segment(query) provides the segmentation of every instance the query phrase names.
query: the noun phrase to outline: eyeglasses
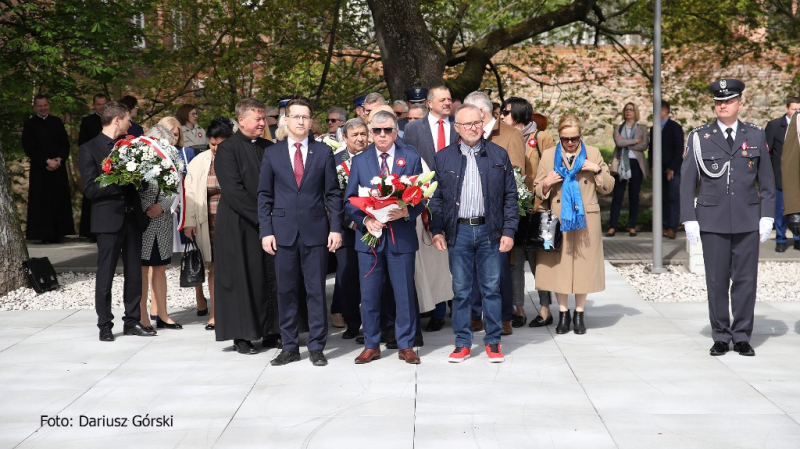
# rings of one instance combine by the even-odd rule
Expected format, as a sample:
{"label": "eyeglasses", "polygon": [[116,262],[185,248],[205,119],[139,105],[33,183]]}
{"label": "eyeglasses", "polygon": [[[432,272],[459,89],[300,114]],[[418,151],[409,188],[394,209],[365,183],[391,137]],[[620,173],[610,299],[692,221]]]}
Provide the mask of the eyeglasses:
{"label": "eyeglasses", "polygon": [[505,117],[506,116],[511,113],[511,110],[503,110],[501,111],[500,112],[501,116]]}
{"label": "eyeglasses", "polygon": [[287,115],[287,117],[300,121],[301,122],[308,121],[312,120],[310,116],[302,115]]}
{"label": "eyeglasses", "polygon": [[264,116],[267,118],[279,119],[279,115],[266,115],[268,116]]}
{"label": "eyeglasses", "polygon": [[635,110],[631,108],[626,108],[625,107],[624,112],[635,112]]}
{"label": "eyeglasses", "polygon": [[195,111],[192,111],[190,114],[191,115],[196,116],[199,114]]}
{"label": "eyeglasses", "polygon": [[581,137],[581,135],[577,135],[579,136],[569,137],[560,137],[560,141],[565,144],[570,143],[575,143],[580,141]]}
{"label": "eyeglasses", "polygon": [[327,121],[327,123],[334,123],[339,121],[343,121],[341,119],[333,118],[329,118],[325,121]]}
{"label": "eyeglasses", "polygon": [[469,130],[477,128],[479,129],[483,126],[483,121],[481,120],[482,121],[477,121],[469,123],[460,123],[456,122],[455,124],[460,126],[464,128],[465,129]]}
{"label": "eyeglasses", "polygon": [[390,134],[396,129],[393,127],[387,127],[385,128],[371,128],[372,133],[376,135],[380,135],[381,133]]}

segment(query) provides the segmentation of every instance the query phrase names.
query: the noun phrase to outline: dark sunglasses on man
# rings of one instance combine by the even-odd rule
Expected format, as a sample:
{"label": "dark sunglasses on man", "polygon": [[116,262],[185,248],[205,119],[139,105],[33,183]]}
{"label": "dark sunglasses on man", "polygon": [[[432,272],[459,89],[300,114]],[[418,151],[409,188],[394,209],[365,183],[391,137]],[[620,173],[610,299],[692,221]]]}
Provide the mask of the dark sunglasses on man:
{"label": "dark sunglasses on man", "polygon": [[394,127],[387,127],[385,128],[371,128],[371,131],[376,135],[380,135],[381,133],[382,132],[388,135],[392,133],[395,129]]}

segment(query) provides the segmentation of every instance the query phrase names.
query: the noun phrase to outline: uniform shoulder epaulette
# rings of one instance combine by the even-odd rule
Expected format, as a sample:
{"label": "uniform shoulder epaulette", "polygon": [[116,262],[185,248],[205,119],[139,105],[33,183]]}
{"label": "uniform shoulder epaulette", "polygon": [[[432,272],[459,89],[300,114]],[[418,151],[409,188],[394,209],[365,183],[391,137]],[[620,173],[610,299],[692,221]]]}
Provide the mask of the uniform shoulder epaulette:
{"label": "uniform shoulder epaulette", "polygon": [[712,125],[708,124],[703,124],[693,129],[690,133],[695,132],[697,132],[701,130],[709,128]]}
{"label": "uniform shoulder epaulette", "polygon": [[764,130],[763,128],[755,124],[747,122],[742,122],[748,126],[759,130]]}

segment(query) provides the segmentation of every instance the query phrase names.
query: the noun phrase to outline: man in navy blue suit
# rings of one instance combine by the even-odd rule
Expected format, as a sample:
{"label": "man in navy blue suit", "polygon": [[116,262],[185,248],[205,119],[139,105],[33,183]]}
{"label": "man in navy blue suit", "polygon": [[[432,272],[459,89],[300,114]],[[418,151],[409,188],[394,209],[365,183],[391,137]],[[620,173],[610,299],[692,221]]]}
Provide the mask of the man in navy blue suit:
{"label": "man in navy blue suit", "polygon": [[[395,334],[399,350],[398,357],[410,364],[420,364],[419,356],[413,350],[417,313],[414,276],[415,264],[415,254],[419,247],[414,221],[422,213],[423,205],[400,208],[389,213],[389,222],[385,224],[371,217],[350,202],[350,198],[358,196],[359,187],[370,187],[372,178],[389,173],[411,176],[422,173],[421,157],[412,146],[395,144],[398,132],[396,115],[387,111],[380,111],[373,115],[369,124],[374,144],[353,158],[348,184],[345,193],[345,211],[357,225],[356,241],[361,279],[362,325],[365,338],[365,348],[355,361],[358,365],[380,358],[379,346],[381,337],[380,316],[384,266],[386,266],[393,290],[396,304]],[[375,235],[380,231],[382,235],[377,246],[373,249],[360,240],[367,231]]]}
{"label": "man in navy blue suit", "polygon": [[299,360],[298,309],[301,305],[299,292],[300,288],[298,276],[302,276],[307,294],[309,333],[307,344],[310,361],[316,366],[324,366],[328,364],[323,352],[327,339],[327,307],[325,295],[325,281],[328,257],[325,250],[333,252],[341,246],[341,224],[342,202],[333,154],[327,145],[309,140],[308,135],[312,114],[310,102],[302,97],[288,102],[286,106],[286,117],[289,134],[287,139],[278,143],[265,152],[261,165],[258,198],[260,232],[263,250],[276,256],[276,270],[280,327],[283,346],[281,353],[270,362],[275,367]]}

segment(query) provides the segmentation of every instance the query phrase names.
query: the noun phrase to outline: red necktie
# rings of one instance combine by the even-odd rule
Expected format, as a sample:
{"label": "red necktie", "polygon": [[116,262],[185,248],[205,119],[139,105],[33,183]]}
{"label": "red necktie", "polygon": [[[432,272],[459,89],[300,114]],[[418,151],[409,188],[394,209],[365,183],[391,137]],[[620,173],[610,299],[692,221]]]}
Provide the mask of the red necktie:
{"label": "red necktie", "polygon": [[301,182],[303,176],[304,168],[301,149],[301,143],[295,143],[296,149],[294,159],[294,176],[298,187],[300,186]]}
{"label": "red necktie", "polygon": [[381,164],[381,168],[380,175],[382,176],[387,175],[389,174],[389,170],[387,162],[389,155],[388,153],[383,153],[380,155],[382,159]]}
{"label": "red necktie", "polygon": [[441,150],[445,147],[445,133],[443,124],[443,120],[439,119],[441,120],[438,120],[439,127],[438,128],[438,133],[437,152]]}

